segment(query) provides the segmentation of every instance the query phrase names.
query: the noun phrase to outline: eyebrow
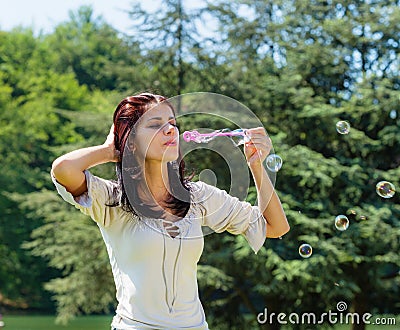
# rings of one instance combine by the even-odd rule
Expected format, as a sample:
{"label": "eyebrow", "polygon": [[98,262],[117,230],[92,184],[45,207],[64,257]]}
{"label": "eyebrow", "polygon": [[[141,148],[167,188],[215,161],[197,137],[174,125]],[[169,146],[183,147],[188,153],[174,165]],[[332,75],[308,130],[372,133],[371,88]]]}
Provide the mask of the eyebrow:
{"label": "eyebrow", "polygon": [[[164,119],[161,117],[151,117],[153,118],[149,118],[148,121],[153,120],[159,120],[160,121]],[[176,118],[172,116],[167,120],[172,120]]]}

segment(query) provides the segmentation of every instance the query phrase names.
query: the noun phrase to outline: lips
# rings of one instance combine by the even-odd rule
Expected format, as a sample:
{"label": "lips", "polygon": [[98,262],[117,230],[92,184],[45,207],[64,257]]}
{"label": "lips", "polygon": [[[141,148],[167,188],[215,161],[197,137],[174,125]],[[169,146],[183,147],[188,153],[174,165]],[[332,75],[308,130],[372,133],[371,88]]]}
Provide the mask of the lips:
{"label": "lips", "polygon": [[169,146],[175,146],[177,145],[177,141],[178,140],[174,139],[172,140],[171,140],[165,143],[164,145]]}

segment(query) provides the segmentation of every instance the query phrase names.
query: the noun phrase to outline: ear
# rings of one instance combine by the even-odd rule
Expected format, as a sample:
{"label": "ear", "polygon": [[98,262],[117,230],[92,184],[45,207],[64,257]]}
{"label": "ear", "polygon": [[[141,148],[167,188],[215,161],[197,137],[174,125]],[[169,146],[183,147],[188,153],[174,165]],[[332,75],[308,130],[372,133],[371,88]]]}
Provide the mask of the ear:
{"label": "ear", "polygon": [[128,144],[127,146],[129,151],[133,153],[134,151],[135,153],[136,148],[135,143],[133,141],[129,142],[128,140]]}

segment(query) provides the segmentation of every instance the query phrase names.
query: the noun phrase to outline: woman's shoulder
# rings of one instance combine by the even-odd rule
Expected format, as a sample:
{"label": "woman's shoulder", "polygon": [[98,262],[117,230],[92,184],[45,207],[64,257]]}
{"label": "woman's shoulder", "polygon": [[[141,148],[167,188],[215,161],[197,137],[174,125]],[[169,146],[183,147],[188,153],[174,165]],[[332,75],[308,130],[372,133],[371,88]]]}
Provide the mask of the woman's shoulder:
{"label": "woman's shoulder", "polygon": [[195,202],[203,202],[215,196],[226,193],[225,191],[201,181],[197,181],[193,182],[189,182],[189,188],[191,193],[192,199]]}
{"label": "woman's shoulder", "polygon": [[106,206],[113,205],[114,207],[119,199],[119,186],[116,180],[111,179],[107,179],[99,176],[92,173],[88,170],[84,171],[86,178],[87,185],[88,191],[85,193],[89,199],[94,198],[102,202]]}
{"label": "woman's shoulder", "polygon": [[218,189],[204,182],[200,181],[190,181],[189,183],[188,181],[189,190],[193,193],[197,193],[206,190],[214,188],[214,189]]}

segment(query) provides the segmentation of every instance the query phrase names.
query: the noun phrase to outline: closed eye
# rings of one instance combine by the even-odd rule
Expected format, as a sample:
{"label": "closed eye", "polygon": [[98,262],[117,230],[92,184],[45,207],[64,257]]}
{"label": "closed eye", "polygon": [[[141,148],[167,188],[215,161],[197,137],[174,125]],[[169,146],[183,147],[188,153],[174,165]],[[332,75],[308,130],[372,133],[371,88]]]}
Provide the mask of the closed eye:
{"label": "closed eye", "polygon": [[161,128],[161,127],[166,125],[169,124],[175,127],[178,127],[176,123],[167,123],[163,125],[159,124],[153,124],[147,127],[151,128],[155,128],[156,129]]}

